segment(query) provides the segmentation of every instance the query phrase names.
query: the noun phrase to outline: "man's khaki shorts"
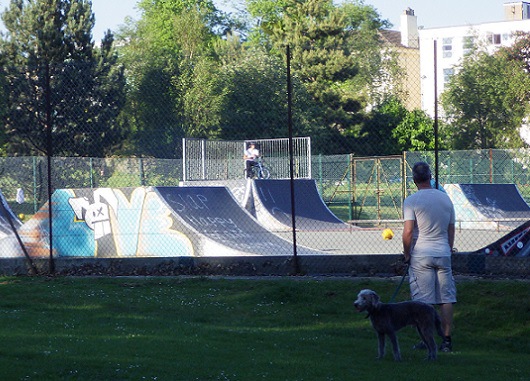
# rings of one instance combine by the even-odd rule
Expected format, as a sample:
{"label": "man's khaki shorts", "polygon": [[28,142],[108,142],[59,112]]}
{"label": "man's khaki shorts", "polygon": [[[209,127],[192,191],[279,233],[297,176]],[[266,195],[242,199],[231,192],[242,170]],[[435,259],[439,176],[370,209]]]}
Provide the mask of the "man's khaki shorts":
{"label": "man's khaki shorts", "polygon": [[456,303],[456,288],[451,267],[451,256],[441,257],[416,257],[412,256],[409,268],[409,280],[412,300],[424,302],[430,304],[435,304]]}

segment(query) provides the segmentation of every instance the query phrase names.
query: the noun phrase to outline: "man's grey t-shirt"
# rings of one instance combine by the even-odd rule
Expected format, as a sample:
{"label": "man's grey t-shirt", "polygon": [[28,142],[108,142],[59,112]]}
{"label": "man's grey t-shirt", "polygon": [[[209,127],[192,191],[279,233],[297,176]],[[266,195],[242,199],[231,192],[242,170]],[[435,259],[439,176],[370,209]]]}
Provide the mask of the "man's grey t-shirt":
{"label": "man's grey t-shirt", "polygon": [[434,257],[451,256],[451,250],[448,240],[448,226],[455,223],[455,213],[453,204],[447,194],[435,189],[421,189],[405,199],[403,209],[404,220],[415,221],[413,236],[413,247],[411,255],[418,257],[430,256]]}

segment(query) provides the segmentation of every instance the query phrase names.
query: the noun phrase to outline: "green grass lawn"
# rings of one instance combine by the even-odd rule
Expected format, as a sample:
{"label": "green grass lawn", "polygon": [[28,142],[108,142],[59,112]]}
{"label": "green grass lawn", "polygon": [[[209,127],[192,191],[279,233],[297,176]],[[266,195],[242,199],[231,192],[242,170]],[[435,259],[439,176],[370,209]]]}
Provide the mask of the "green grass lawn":
{"label": "green grass lawn", "polygon": [[[425,353],[410,349],[419,339],[413,328],[405,328],[399,333],[403,362],[394,363],[389,346],[386,359],[376,360],[376,336],[364,314],[357,313],[351,304],[361,288],[373,288],[386,301],[393,294],[399,279],[387,280],[285,278],[269,279],[135,278],[0,278],[0,374],[2,380],[342,380],[530,380],[530,281],[463,281],[458,283],[459,301],[455,310],[454,353],[440,353],[437,362],[424,361]],[[404,300],[409,296],[404,285],[396,299]]]}

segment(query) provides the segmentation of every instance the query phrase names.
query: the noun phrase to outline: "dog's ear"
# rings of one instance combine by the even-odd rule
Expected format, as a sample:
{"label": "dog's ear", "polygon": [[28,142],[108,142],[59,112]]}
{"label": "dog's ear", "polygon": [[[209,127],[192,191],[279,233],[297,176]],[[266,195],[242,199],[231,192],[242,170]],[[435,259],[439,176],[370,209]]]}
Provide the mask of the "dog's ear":
{"label": "dog's ear", "polygon": [[374,303],[378,303],[380,302],[380,298],[378,294],[374,292],[372,292],[372,296]]}

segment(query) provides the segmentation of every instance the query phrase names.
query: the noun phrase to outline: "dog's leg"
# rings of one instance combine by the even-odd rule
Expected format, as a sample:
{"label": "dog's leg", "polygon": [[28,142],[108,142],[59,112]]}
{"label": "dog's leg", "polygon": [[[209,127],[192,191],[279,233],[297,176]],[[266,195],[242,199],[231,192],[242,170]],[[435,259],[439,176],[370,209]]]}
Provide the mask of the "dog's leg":
{"label": "dog's leg", "polygon": [[436,343],[434,339],[433,330],[431,327],[423,327],[419,326],[418,325],[417,330],[422,340],[425,344],[428,350],[428,355],[427,359],[430,360],[436,360],[437,354],[437,350]]}
{"label": "dog's leg", "polygon": [[426,342],[428,349],[428,360],[436,360],[437,356],[437,348],[436,343],[432,334],[431,332],[431,335],[427,337]]}
{"label": "dog's leg", "polygon": [[397,361],[401,361],[401,358],[399,345],[396,334],[395,332],[391,332],[388,334],[392,344],[393,350],[394,360]]}
{"label": "dog's leg", "polygon": [[437,332],[439,336],[443,338],[444,337],[444,333],[442,329],[441,323],[441,319],[438,313],[435,310],[435,327]]}
{"label": "dog's leg", "polygon": [[385,354],[385,337],[384,333],[378,332],[377,331],[378,339],[378,359],[383,359],[383,358]]}

